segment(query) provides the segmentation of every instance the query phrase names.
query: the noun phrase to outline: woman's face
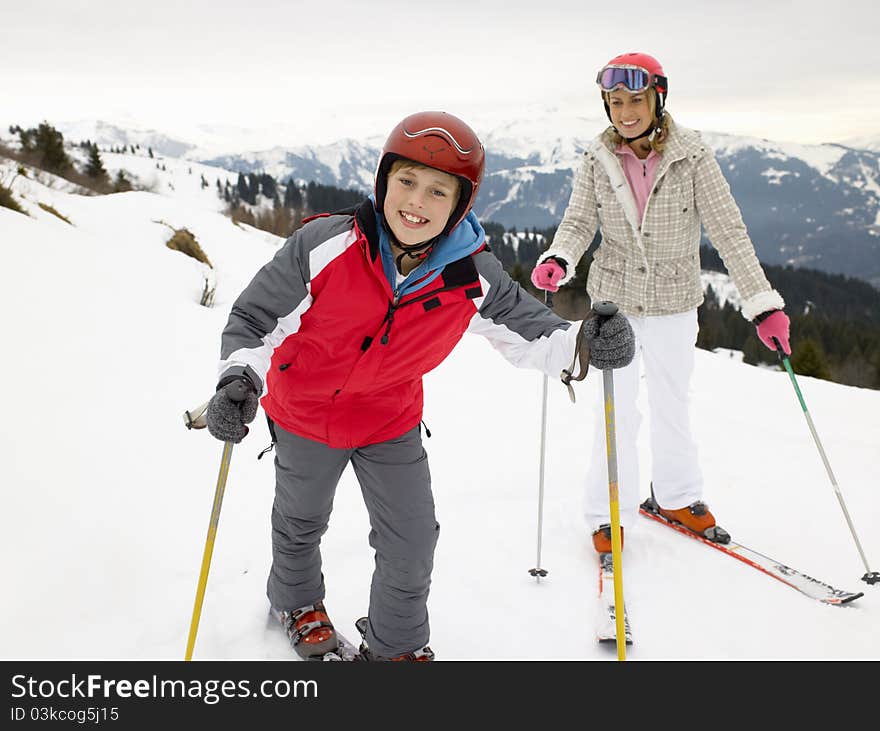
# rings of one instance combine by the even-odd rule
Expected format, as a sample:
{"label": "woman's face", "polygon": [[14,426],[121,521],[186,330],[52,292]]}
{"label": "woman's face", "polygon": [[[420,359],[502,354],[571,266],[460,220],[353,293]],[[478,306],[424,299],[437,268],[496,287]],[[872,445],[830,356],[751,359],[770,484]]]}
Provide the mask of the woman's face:
{"label": "woman's face", "polygon": [[636,137],[647,131],[653,121],[653,117],[646,91],[634,93],[620,89],[609,93],[609,104],[612,123],[622,137],[629,139]]}

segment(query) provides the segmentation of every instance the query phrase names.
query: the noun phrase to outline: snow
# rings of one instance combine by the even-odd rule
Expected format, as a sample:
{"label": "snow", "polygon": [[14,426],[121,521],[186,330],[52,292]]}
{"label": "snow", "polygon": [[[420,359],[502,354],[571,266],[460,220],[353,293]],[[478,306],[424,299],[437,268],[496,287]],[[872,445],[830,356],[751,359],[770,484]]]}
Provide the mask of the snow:
{"label": "snow", "polygon": [[847,148],[836,144],[801,144],[792,142],[774,141],[745,136],[736,136],[715,132],[703,132],[701,136],[717,155],[728,156],[745,149],[753,148],[771,159],[785,160],[792,158],[799,159],[826,177],[834,165],[848,152]]}
{"label": "snow", "polygon": [[849,147],[868,150],[876,152],[880,152],[880,136],[874,135],[867,135],[869,136],[854,137],[848,138],[840,141],[840,143]]}
{"label": "snow", "polygon": [[[214,188],[198,188],[200,167],[166,159],[167,173],[156,171],[156,191],[85,197],[23,177],[13,184],[33,218],[0,207],[0,300],[7,315],[2,377],[6,418],[0,421],[0,549],[7,592],[0,606],[0,652],[5,659],[180,659],[184,655],[222,448],[206,431],[186,431],[181,414],[206,400],[214,389],[220,335],[235,297],[281,242],[275,237],[231,222],[219,211]],[[693,423],[707,484],[706,497],[720,521],[742,543],[841,588],[867,593],[843,609],[821,605],[740,563],[647,521],[627,529],[623,587],[636,640],[627,659],[880,659],[880,589],[858,581],[865,571],[786,373],[744,366],[734,354],[698,351],[693,386]],[[597,372],[578,385],[575,405],[560,384],[550,383],[541,565],[550,572],[540,583],[527,572],[536,565],[542,375],[512,368],[481,339],[466,337],[448,360],[425,378],[425,420],[434,436],[426,440],[441,531],[430,598],[431,644],[440,659],[615,659],[614,650],[593,641],[598,568],[580,513],[580,486],[594,423]],[[272,460],[255,458],[270,440],[261,415],[246,440],[234,448],[194,653],[194,659],[286,659],[292,655],[280,631],[267,625],[265,581],[270,559],[269,517],[274,483]],[[880,393],[804,377],[799,382],[869,561],[880,562],[880,496],[873,477],[880,467]],[[341,631],[352,636],[355,620],[366,612],[373,560],[365,508],[351,470],[341,480],[323,549],[328,608]],[[190,228],[214,265],[218,290],[212,310],[198,305],[204,266],[163,246],[171,232],[157,221]],[[107,166],[130,165],[138,176],[153,175],[155,160],[106,155]],[[647,422],[636,453],[618,459],[640,459],[648,475]],[[37,200],[49,203],[71,220],[70,225],[37,207]]]}
{"label": "snow", "polygon": [[[761,173],[761,175],[768,178],[768,184],[781,185],[782,178],[791,174],[790,171],[777,170],[773,168],[769,168]],[[799,177],[799,173],[795,173],[795,177]]]}
{"label": "snow", "polygon": [[705,292],[709,286],[711,286],[719,307],[723,307],[726,302],[737,308],[741,306],[741,296],[729,275],[717,271],[703,270],[700,275],[702,288]]}

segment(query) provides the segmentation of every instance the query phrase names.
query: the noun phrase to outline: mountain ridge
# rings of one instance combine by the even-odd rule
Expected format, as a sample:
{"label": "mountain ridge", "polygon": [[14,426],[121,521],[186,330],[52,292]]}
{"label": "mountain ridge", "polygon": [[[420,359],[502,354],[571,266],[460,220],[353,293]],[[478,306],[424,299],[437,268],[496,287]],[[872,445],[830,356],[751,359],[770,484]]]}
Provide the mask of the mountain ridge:
{"label": "mountain ridge", "polygon": [[[701,133],[708,146],[712,148],[737,200],[760,259],[768,263],[812,267],[826,272],[859,277],[880,288],[880,151],[834,142],[812,145],[707,131]],[[546,111],[479,130],[487,149],[487,172],[474,209],[481,219],[519,228],[549,228],[559,224],[568,201],[573,175],[582,151],[607,124],[605,118],[580,116],[554,110]],[[58,125],[71,140],[83,135],[99,144],[149,144],[155,152],[237,172],[267,172],[281,182],[292,178],[302,183],[310,181],[369,193],[382,142],[381,137],[347,138],[320,145],[279,146],[210,156],[210,146],[167,136],[156,130],[128,130],[105,123]]]}

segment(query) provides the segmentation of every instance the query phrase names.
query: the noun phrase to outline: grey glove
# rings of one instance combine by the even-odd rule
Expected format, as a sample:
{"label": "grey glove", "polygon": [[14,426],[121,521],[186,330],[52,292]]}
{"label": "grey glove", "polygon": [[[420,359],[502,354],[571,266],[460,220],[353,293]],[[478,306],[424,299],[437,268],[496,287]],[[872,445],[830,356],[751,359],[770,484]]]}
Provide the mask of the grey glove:
{"label": "grey glove", "polygon": [[632,362],[635,352],[635,340],[633,331],[625,316],[617,312],[609,317],[594,316],[584,320],[582,330],[590,349],[590,365],[600,370],[623,368]]}
{"label": "grey glove", "polygon": [[219,388],[209,403],[206,415],[207,428],[214,437],[225,442],[240,443],[248,432],[247,424],[253,421],[256,415],[259,401],[254,384],[247,377],[237,377]]}

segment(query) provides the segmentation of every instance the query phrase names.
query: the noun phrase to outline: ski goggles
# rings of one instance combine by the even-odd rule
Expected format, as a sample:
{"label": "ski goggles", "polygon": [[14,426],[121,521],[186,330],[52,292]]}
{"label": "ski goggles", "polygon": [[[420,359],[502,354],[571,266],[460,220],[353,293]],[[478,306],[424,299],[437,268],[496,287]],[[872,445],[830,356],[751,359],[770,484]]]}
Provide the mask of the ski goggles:
{"label": "ski goggles", "polygon": [[641,92],[655,86],[662,92],[666,90],[666,78],[652,73],[641,67],[628,65],[605,66],[598,72],[596,82],[603,91],[610,92],[621,86],[631,92]]}

